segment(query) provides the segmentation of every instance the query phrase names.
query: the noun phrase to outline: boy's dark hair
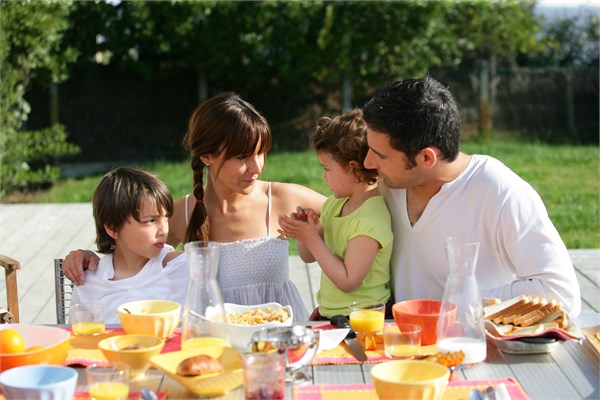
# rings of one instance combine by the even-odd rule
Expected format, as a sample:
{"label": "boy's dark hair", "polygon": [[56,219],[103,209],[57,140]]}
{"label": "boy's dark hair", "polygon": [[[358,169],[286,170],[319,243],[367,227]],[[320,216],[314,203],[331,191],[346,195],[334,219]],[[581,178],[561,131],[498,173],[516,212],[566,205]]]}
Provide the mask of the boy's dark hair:
{"label": "boy's dark hair", "polygon": [[173,201],[171,193],[164,183],[158,179],[155,175],[135,167],[119,167],[109,172],[104,176],[94,192],[92,201],[96,230],[96,242],[99,253],[110,253],[114,251],[115,240],[107,233],[104,224],[117,231],[132,217],[139,222],[139,206],[143,200],[149,199],[154,201],[159,212],[165,212],[166,217],[171,217],[173,210]]}
{"label": "boy's dark hair", "polygon": [[318,120],[315,128],[310,136],[309,141],[310,145],[317,151],[323,151],[328,153],[342,166],[347,167],[351,161],[357,161],[361,166],[352,170],[359,181],[371,184],[375,183],[377,179],[377,170],[365,169],[363,162],[368,152],[367,135],[367,126],[362,117],[362,111],[357,108],[349,110],[338,116],[332,119],[328,117],[323,117]]}
{"label": "boy's dark hair", "polygon": [[389,135],[392,147],[405,153],[410,163],[414,165],[415,157],[423,148],[431,146],[440,149],[444,159],[450,162],[456,159],[459,152],[461,119],[459,109],[453,96],[449,90],[439,82],[430,76],[419,79],[409,79],[392,83],[381,88],[376,93],[363,107],[363,117],[371,129]]}

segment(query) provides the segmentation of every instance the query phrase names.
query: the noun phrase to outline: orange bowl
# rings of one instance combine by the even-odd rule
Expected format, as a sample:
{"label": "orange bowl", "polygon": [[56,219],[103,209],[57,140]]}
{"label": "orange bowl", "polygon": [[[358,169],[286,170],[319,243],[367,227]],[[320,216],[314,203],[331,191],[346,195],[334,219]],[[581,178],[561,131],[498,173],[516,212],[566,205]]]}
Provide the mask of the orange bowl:
{"label": "orange bowl", "polygon": [[[435,344],[437,338],[438,322],[442,302],[440,300],[424,299],[416,299],[412,300],[407,300],[396,303],[391,307],[396,324],[405,323],[421,324],[422,330],[422,335],[421,342],[423,346]],[[448,303],[450,307],[448,311],[448,320],[452,321],[456,313],[456,307]]]}
{"label": "orange bowl", "polygon": [[25,342],[26,349],[35,346],[40,346],[43,348],[37,350],[27,351],[20,353],[0,353],[0,372],[19,366],[41,364],[64,365],[70,346],[70,333],[66,330],[60,328],[40,325],[14,324],[1,324],[0,330],[9,329],[13,329],[17,331],[22,335]]}

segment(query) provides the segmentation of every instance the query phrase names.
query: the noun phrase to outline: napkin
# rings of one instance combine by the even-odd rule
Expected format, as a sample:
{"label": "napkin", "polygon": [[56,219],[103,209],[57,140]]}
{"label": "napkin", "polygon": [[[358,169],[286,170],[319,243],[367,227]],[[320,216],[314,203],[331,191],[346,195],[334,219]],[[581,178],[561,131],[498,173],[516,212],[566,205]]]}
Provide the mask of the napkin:
{"label": "napkin", "polygon": [[504,333],[503,329],[492,321],[486,320],[485,323],[487,334],[497,340],[516,340],[524,338],[554,338],[558,340],[567,340],[576,339],[581,341],[583,335],[580,329],[571,322],[566,330],[553,326],[556,324],[540,324],[530,327],[517,330],[508,334]]}
{"label": "napkin", "polygon": [[334,348],[343,341],[346,336],[350,330],[349,328],[344,328],[340,329],[323,329],[319,330],[320,334],[319,345],[317,350],[317,354],[323,351],[330,350]]}

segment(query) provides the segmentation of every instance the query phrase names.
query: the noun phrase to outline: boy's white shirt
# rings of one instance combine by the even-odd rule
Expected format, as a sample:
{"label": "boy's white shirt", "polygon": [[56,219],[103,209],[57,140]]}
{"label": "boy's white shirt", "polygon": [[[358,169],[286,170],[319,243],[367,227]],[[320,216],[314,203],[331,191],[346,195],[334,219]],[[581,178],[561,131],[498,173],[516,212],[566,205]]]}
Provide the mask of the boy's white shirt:
{"label": "boy's white shirt", "polygon": [[158,256],[149,260],[138,274],[128,278],[115,281],[111,280],[114,275],[113,255],[109,254],[103,257],[95,270],[85,272],[84,284],[74,288],[71,304],[94,302],[100,302],[104,304],[106,324],[119,324],[120,322],[117,311],[118,306],[130,301],[159,299],[176,301],[183,309],[189,280],[189,274],[185,254],[181,254],[170,261],[163,268],[163,261],[167,254],[174,250],[173,246],[165,245]]}

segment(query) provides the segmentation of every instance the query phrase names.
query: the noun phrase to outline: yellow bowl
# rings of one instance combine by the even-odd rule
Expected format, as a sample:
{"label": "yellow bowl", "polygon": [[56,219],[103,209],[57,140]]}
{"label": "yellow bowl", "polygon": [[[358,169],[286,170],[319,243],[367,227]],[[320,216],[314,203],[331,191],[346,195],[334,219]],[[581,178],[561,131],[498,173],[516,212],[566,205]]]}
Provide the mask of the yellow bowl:
{"label": "yellow bowl", "polygon": [[165,300],[144,300],[126,303],[119,306],[117,310],[123,329],[129,334],[139,334],[156,336],[163,339],[167,339],[175,330],[179,324],[181,307],[177,302]]}
{"label": "yellow bowl", "polygon": [[397,360],[382,363],[374,366],[371,370],[371,375],[376,392],[381,400],[392,399],[438,400],[442,399],[449,380],[450,372],[448,368],[440,364],[427,361],[417,360]]}
{"label": "yellow bowl", "polygon": [[114,336],[101,340],[98,345],[105,357],[112,362],[122,362],[129,365],[132,378],[137,378],[143,376],[146,371],[150,366],[150,358],[160,353],[164,345],[164,340],[155,336],[147,335],[128,334]]}
{"label": "yellow bowl", "polygon": [[64,365],[70,346],[70,333],[66,330],[60,328],[37,325],[15,324],[0,324],[0,330],[9,329],[13,329],[17,331],[22,335],[25,342],[26,349],[36,346],[42,347],[21,353],[0,353],[0,372],[19,366],[41,364]]}

